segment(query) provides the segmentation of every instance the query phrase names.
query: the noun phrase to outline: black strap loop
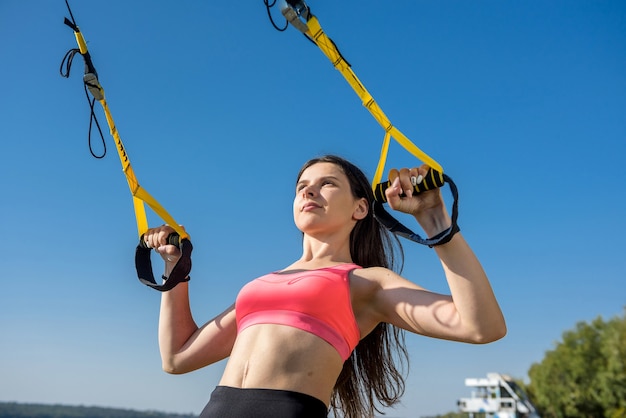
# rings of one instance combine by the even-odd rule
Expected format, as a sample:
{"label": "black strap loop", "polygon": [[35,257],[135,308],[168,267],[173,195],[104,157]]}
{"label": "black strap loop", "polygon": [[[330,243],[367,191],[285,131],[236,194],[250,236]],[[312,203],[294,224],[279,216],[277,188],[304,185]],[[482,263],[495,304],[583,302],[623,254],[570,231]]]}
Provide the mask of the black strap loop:
{"label": "black strap loop", "polygon": [[[454,201],[452,207],[451,221],[451,226],[433,237],[425,239],[402,224],[386,211],[383,205],[383,200],[378,198],[378,192],[377,197],[372,206],[375,218],[386,228],[391,232],[406,239],[431,247],[444,244],[450,241],[453,235],[460,231],[457,221],[458,215],[458,190],[455,184],[450,177],[445,174],[441,173],[442,178],[444,182],[449,184]],[[384,188],[382,194],[384,197]]]}
{"label": "black strap loop", "polygon": [[[162,284],[157,284],[153,272],[151,260],[151,248],[146,247],[142,238],[136,249],[135,260],[135,264],[139,281],[147,286],[159,291],[163,292],[171,290],[178,284],[182,282],[186,282],[190,280],[189,275],[192,266],[191,255],[193,247],[189,239],[185,239],[181,240],[178,246],[181,252],[181,257],[173,269],[166,281]],[[169,243],[175,246],[175,241],[178,241],[179,235],[174,233],[170,235]]]}

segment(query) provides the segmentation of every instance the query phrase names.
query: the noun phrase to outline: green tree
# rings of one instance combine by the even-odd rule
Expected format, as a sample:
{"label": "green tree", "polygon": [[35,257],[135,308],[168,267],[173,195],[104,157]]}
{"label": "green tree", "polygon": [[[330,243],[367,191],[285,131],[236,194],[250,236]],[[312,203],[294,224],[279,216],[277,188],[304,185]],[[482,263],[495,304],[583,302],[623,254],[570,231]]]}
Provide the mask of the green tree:
{"label": "green tree", "polygon": [[529,395],[543,417],[550,418],[601,418],[626,418],[626,309],[624,317],[616,317],[606,322],[600,317],[589,323],[581,322],[576,325],[575,329],[564,332],[562,339],[553,350],[546,352],[544,359],[539,363],[533,364],[529,370],[530,384],[528,388]]}
{"label": "green tree", "polygon": [[626,314],[624,319],[610,321],[607,325],[604,342],[601,348],[602,356],[606,359],[605,370],[599,371],[598,376],[598,389],[602,404],[606,406],[605,417],[610,418],[626,418]]}

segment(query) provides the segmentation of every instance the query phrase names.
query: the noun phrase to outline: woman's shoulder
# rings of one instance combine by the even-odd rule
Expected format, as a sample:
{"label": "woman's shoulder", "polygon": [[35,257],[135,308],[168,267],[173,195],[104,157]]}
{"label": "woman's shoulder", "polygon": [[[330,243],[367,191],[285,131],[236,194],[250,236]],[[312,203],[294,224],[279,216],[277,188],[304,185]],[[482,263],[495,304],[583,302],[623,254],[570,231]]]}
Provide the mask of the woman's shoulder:
{"label": "woman's shoulder", "polygon": [[395,277],[399,277],[396,273],[389,269],[384,267],[377,267],[364,267],[355,269],[351,271],[352,276],[358,279],[375,284],[379,284],[389,279]]}
{"label": "woman's shoulder", "polygon": [[353,310],[362,331],[370,332],[383,318],[380,308],[380,296],[386,287],[390,277],[397,275],[392,270],[382,267],[369,267],[352,270],[350,278],[350,286]]}

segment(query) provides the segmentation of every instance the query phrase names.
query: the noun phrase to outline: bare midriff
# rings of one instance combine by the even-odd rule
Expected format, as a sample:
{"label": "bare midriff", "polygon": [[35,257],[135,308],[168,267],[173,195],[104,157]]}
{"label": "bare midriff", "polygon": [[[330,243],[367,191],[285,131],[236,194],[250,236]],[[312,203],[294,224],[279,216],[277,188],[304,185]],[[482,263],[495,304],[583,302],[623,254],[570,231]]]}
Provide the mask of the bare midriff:
{"label": "bare midriff", "polygon": [[326,341],[308,332],[290,326],[269,324],[257,324],[242,331],[239,335],[225,369],[220,385],[241,388],[260,388],[293,391],[310,395],[329,405],[333,388],[343,366],[343,360],[337,351]]}

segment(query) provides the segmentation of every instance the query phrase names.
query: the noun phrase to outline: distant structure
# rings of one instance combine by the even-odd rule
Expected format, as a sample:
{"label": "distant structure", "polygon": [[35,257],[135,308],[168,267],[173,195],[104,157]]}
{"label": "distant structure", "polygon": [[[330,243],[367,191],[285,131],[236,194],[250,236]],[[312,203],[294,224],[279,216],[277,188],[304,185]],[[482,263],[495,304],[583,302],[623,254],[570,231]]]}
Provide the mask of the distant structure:
{"label": "distant structure", "polygon": [[472,388],[472,393],[470,398],[462,398],[457,401],[460,412],[469,413],[469,418],[474,418],[474,414],[484,414],[485,417],[500,418],[540,418],[525,392],[508,376],[497,373],[488,373],[486,378],[466,378],[465,385]]}

